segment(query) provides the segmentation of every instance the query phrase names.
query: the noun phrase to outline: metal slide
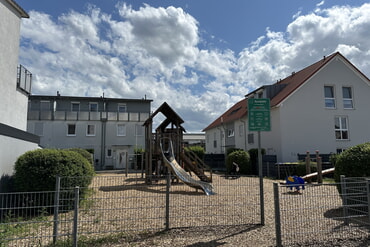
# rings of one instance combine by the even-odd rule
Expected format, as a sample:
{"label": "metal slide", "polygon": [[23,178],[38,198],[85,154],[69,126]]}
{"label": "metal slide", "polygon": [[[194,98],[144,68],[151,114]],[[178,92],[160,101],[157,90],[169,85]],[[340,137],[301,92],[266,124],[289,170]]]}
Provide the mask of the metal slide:
{"label": "metal slide", "polygon": [[170,147],[168,152],[164,152],[162,147],[162,143],[160,143],[162,153],[165,164],[172,172],[175,176],[189,186],[194,188],[203,190],[204,191],[206,195],[214,195],[215,193],[213,190],[213,186],[209,183],[198,180],[196,180],[193,178],[179,165],[174,156],[173,153],[172,141],[170,141]]}

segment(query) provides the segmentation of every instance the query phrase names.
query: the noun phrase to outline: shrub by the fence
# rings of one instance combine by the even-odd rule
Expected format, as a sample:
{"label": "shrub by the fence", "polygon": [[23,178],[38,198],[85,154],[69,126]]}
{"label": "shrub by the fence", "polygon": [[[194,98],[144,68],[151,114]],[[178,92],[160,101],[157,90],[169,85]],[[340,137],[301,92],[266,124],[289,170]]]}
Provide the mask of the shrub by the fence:
{"label": "shrub by the fence", "polygon": [[361,177],[370,176],[370,142],[354,146],[346,150],[339,155],[336,160],[335,167],[335,175],[334,177],[336,182],[340,182],[340,175],[344,175],[347,177]]}
{"label": "shrub by the fence", "polygon": [[77,148],[68,148],[70,149],[65,149],[69,151],[74,151],[78,153],[88,160],[90,164],[94,165],[93,164],[93,157],[92,153],[91,153],[85,149]]}
{"label": "shrub by the fence", "polygon": [[228,155],[226,161],[227,171],[229,174],[232,170],[233,172],[233,162],[237,163],[238,164],[240,169],[240,173],[245,174],[251,174],[251,170],[250,157],[248,153],[248,152],[240,150],[232,152]]}
{"label": "shrub by the fence", "polygon": [[77,186],[86,187],[91,183],[92,177],[94,174],[94,170],[91,163],[85,158],[78,153],[74,151],[47,149],[39,149],[41,150],[30,151],[20,156],[16,162],[15,167],[14,179],[16,188],[19,191],[51,191],[55,190],[55,186],[56,176],[71,177],[85,177],[78,180],[73,181],[74,184],[70,184],[71,187]]}

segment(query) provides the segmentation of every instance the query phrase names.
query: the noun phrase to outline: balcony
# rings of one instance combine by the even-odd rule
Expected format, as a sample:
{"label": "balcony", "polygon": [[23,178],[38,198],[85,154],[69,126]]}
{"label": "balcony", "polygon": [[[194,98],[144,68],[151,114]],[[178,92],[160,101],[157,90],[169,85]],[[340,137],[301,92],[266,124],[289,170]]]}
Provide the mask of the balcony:
{"label": "balcony", "polygon": [[29,120],[50,120],[65,121],[114,121],[139,122],[143,122],[149,118],[149,113],[141,113],[137,112],[133,113],[121,112],[95,112],[81,111],[77,112],[65,111],[49,111],[41,110],[43,111],[33,110],[29,110],[27,118]]}
{"label": "balcony", "polygon": [[17,88],[28,95],[31,94],[32,75],[24,66],[20,65],[19,65],[17,69]]}

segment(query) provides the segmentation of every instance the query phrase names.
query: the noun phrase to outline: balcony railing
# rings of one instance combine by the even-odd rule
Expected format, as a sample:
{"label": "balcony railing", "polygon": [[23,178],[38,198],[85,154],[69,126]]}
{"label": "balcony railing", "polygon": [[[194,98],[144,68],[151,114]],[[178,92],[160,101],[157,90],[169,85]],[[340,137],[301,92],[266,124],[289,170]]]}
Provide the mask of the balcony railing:
{"label": "balcony railing", "polygon": [[17,71],[17,88],[29,95],[30,93],[31,95],[32,74],[22,65],[19,65]]}
{"label": "balcony railing", "polygon": [[43,111],[37,110],[35,111],[29,110],[27,120],[48,120],[71,121],[120,121],[143,122],[149,118],[149,113],[141,113],[137,112],[133,113],[121,112],[95,112],[81,111],[77,112],[65,111],[49,111],[41,110]]}

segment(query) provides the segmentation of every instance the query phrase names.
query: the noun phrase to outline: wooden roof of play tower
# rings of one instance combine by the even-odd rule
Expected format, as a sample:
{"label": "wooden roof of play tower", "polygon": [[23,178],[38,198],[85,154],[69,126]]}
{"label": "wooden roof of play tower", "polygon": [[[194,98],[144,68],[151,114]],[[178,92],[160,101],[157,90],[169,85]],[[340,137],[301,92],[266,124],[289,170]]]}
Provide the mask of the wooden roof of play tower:
{"label": "wooden roof of play tower", "polygon": [[165,132],[164,131],[168,125],[172,123],[173,124],[178,128],[179,128],[183,131],[186,132],[184,128],[180,125],[184,123],[184,121],[169,105],[165,102],[144,122],[144,126],[146,126],[150,125],[153,121],[153,119],[159,112],[163,114],[166,118],[158,127],[156,130],[161,130],[161,132]]}

